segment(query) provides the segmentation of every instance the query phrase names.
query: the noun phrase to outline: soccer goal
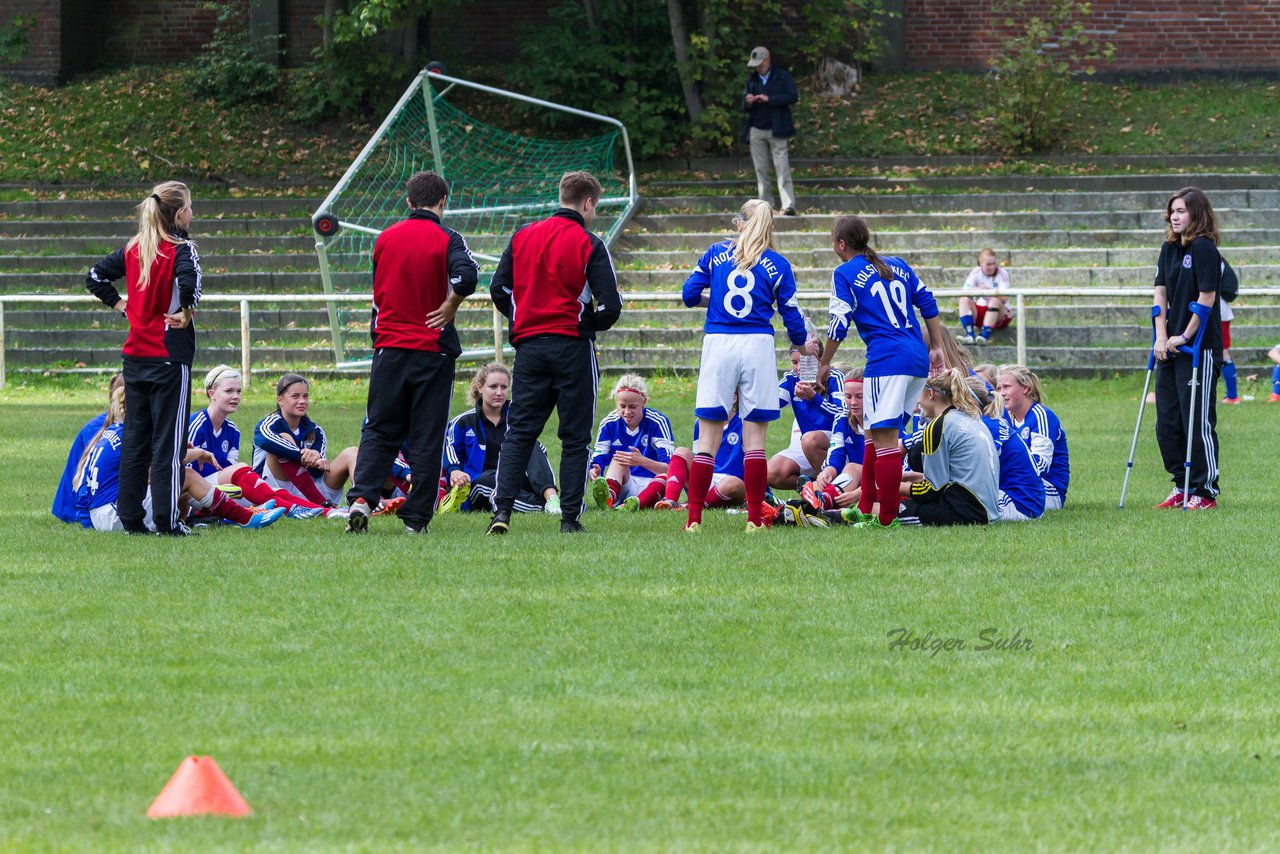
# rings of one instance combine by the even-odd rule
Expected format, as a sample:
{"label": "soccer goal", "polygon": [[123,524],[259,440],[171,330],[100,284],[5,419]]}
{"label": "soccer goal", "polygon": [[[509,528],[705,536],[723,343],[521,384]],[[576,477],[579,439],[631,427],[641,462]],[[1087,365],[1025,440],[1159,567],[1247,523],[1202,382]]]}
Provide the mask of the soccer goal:
{"label": "soccer goal", "polygon": [[[445,222],[464,235],[481,269],[480,291],[484,290],[510,235],[522,225],[557,209],[558,181],[565,171],[586,170],[597,176],[604,188],[594,228],[611,247],[640,201],[627,130],[620,120],[450,76],[429,65],[414,80],[312,217],[321,277],[325,294],[371,292],[371,252],[379,232],[408,215],[404,195],[405,180],[414,173],[428,168],[444,176],[451,188]],[[586,138],[564,139],[537,138],[507,131],[479,120],[450,103],[447,96],[460,87],[482,94],[477,97],[507,99],[601,123],[603,133]],[[350,302],[329,302],[328,311],[337,366],[355,367],[368,359],[349,359],[343,336],[362,336],[367,343],[368,309],[356,310]],[[502,349],[502,328],[497,312],[492,315],[493,347],[479,347],[475,327],[458,324],[466,356],[483,357]],[[615,168],[615,154],[620,149],[626,159],[626,175]]]}

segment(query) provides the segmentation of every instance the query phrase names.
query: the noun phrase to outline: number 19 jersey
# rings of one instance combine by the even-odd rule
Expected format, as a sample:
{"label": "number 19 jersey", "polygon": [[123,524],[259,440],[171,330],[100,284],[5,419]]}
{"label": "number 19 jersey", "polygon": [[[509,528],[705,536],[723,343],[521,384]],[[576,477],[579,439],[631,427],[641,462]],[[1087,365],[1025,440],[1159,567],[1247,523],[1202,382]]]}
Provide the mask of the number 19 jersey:
{"label": "number 19 jersey", "polygon": [[734,262],[734,245],[731,240],[713,244],[703,255],[694,271],[684,283],[682,297],[688,307],[698,306],[704,290],[710,290],[704,332],[712,334],[774,334],[772,321],[775,303],[785,325],[791,342],[803,346],[807,337],[803,319],[796,301],[796,287],[790,262],[774,250],[765,250],[755,266],[747,270],[740,270]]}
{"label": "number 19 jersey", "polygon": [[881,258],[892,270],[892,279],[884,280],[864,255],[858,255],[840,265],[834,272],[829,307],[831,319],[827,337],[838,341],[845,340],[852,322],[867,348],[865,375],[868,379],[890,376],[926,377],[929,372],[929,356],[923,333],[923,325],[916,312],[924,319],[936,317],[939,312],[934,297],[902,259],[888,256]]}

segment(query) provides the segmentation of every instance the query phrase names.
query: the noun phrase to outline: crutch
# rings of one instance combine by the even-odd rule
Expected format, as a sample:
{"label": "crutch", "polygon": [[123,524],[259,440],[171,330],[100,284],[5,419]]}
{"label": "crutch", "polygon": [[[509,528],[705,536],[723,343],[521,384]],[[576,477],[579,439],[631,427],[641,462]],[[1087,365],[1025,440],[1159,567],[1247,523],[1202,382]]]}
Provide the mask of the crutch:
{"label": "crutch", "polygon": [[1156,322],[1161,310],[1158,306],[1152,306],[1151,311],[1152,335],[1152,347],[1149,353],[1148,365],[1142,393],[1140,399],[1139,411],[1127,464],[1126,472],[1122,488],[1118,509],[1123,509],[1131,474],[1141,427],[1149,386],[1155,362],[1154,347],[1156,336]]}
{"label": "crutch", "polygon": [[1187,438],[1187,447],[1184,464],[1184,484],[1182,508],[1185,512],[1187,508],[1191,470],[1191,460],[1194,432],[1192,423],[1196,410],[1196,398],[1199,385],[1199,373],[1202,349],[1202,341],[1207,325],[1207,320],[1212,307],[1202,305],[1198,301],[1191,304],[1190,311],[1200,319],[1195,341],[1190,349],[1185,345],[1177,349],[1184,353],[1189,353],[1192,357],[1191,391],[1188,417],[1186,422]]}

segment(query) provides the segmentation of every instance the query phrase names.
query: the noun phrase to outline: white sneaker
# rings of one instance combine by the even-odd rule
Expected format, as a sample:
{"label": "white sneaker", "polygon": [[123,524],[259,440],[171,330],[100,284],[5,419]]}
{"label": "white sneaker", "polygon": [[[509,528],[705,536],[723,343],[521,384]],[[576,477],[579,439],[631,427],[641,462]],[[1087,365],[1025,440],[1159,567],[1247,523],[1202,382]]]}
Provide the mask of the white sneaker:
{"label": "white sneaker", "polygon": [[975,340],[974,336],[966,333],[957,336],[957,340],[961,343],[968,344],[973,344]]}

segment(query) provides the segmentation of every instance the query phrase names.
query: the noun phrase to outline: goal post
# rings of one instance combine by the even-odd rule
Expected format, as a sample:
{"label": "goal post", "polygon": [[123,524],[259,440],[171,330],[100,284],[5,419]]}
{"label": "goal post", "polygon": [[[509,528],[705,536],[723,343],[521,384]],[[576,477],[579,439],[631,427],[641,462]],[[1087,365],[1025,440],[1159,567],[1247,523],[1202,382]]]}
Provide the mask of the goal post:
{"label": "goal post", "polygon": [[[382,230],[406,216],[405,181],[415,172],[430,169],[442,175],[451,187],[445,218],[448,225],[463,234],[481,268],[482,286],[488,281],[512,231],[558,208],[558,181],[565,171],[582,170],[594,173],[603,187],[595,228],[611,247],[636,209],[640,198],[627,128],[617,119],[448,75],[430,65],[419,73],[312,216],[319,270],[324,294],[371,292],[371,256],[374,242]],[[544,139],[507,131],[469,115],[445,97],[458,88],[575,116],[602,125],[600,134],[584,138]],[[330,301],[327,305],[336,363],[341,367],[360,365],[368,359],[352,359],[346,336],[366,333],[368,318]],[[479,347],[477,329],[459,327],[466,356],[475,356],[501,350],[501,322],[495,311],[493,320],[494,350]],[[625,159],[625,176],[615,165],[615,152],[621,150]]]}

